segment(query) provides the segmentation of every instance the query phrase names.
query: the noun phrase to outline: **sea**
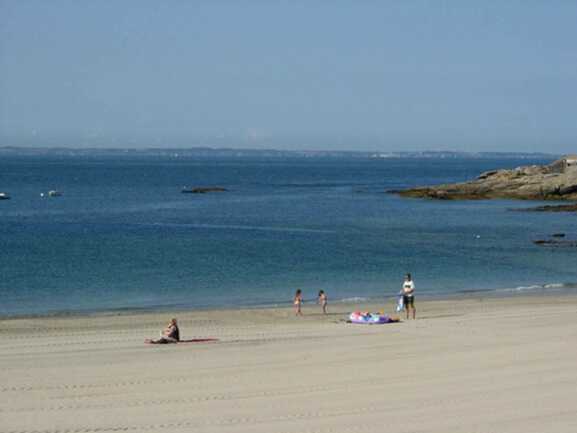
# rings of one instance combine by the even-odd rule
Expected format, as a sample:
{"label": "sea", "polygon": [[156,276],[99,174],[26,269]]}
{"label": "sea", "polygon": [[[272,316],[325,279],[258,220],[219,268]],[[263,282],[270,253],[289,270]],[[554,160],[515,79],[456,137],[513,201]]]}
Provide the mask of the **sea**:
{"label": "sea", "polygon": [[[235,308],[289,305],[296,289],[304,290],[305,307],[323,289],[332,303],[377,300],[388,303],[398,294],[405,272],[414,275],[417,299],[463,295],[577,292],[577,248],[537,246],[532,242],[561,232],[574,239],[577,232],[577,214],[569,213],[516,212],[511,209],[531,207],[541,203],[508,200],[474,201],[438,201],[402,198],[387,191],[422,185],[464,181],[488,170],[552,162],[544,159],[412,158],[271,158],[122,156],[4,155],[0,160],[0,191],[9,193],[12,199],[0,201],[0,317],[156,310]],[[183,187],[222,187],[228,191],[202,194],[182,194]],[[60,197],[47,197],[49,189],[61,191]]]}

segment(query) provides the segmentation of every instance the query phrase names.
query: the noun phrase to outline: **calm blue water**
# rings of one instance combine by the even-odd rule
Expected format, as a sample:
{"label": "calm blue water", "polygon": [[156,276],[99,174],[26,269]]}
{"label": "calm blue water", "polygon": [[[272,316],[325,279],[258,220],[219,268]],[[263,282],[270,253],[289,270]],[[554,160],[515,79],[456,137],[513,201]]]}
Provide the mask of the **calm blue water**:
{"label": "calm blue water", "polygon": [[[12,200],[0,202],[0,315],[8,315],[158,307],[208,307],[277,304],[289,301],[297,287],[311,300],[320,288],[328,292],[330,301],[349,298],[393,296],[398,290],[405,272],[413,272],[419,294],[448,294],[470,290],[522,290],[526,287],[565,284],[570,288],[577,282],[577,249],[537,247],[530,241],[555,232],[577,233],[575,214],[510,213],[509,208],[531,206],[536,203],[501,201],[448,202],[404,199],[383,192],[388,189],[465,180],[487,170],[549,161],[481,160],[318,160],[176,160],[145,158],[122,159],[11,157],[0,160],[0,191],[10,192]],[[198,195],[180,194],[184,186],[217,185],[230,189],[227,193]],[[59,198],[40,198],[40,193],[56,188],[65,194]]]}

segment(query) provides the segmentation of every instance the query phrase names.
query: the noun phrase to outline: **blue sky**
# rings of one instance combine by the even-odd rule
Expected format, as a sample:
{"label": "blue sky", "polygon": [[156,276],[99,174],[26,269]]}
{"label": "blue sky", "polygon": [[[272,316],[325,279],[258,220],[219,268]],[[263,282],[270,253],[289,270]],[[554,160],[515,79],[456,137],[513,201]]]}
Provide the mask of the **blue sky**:
{"label": "blue sky", "polygon": [[410,1],[282,1],[16,0],[0,0],[0,144],[138,147],[169,147],[206,144],[215,146],[296,149],[409,150],[429,149],[576,152],[577,140],[577,1]]}

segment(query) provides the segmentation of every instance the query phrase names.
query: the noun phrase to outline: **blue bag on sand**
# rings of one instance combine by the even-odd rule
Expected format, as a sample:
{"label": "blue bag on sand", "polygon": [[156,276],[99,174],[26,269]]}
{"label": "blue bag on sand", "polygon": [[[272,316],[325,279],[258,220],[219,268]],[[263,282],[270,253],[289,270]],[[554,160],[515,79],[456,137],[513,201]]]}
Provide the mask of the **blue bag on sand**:
{"label": "blue bag on sand", "polygon": [[396,309],[397,312],[400,312],[404,310],[404,299],[402,295],[399,295]]}

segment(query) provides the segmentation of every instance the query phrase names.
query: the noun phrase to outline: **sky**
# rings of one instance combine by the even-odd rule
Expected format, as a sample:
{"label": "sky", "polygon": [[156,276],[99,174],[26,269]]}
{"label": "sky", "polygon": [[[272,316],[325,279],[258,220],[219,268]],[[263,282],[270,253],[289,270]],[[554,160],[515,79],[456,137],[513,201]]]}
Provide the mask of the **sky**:
{"label": "sky", "polygon": [[179,147],[196,146],[328,150],[412,151],[425,150],[498,151],[577,153],[577,0],[426,1],[218,0],[0,0],[0,145],[96,147]]}

